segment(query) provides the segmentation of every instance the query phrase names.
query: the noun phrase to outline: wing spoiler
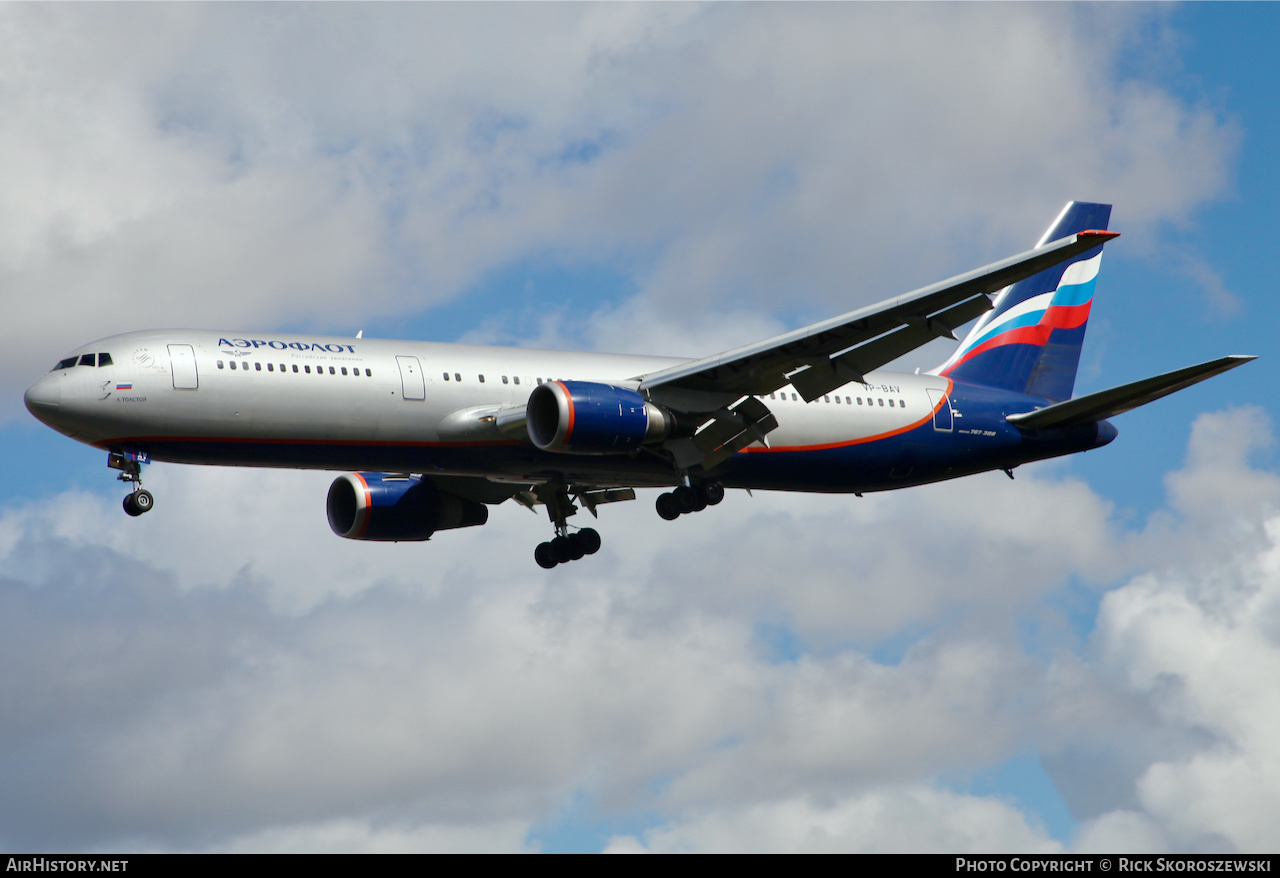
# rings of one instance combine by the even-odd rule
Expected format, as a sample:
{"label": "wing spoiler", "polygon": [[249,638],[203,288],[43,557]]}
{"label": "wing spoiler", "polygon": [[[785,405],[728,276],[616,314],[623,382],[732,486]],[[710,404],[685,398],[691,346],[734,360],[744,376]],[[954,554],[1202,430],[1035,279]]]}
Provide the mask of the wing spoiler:
{"label": "wing spoiler", "polygon": [[1231,355],[1059,403],[1027,413],[1008,415],[1006,420],[1017,427],[1027,429],[1045,429],[1099,421],[1130,410],[1239,366],[1256,358],[1248,355]]}

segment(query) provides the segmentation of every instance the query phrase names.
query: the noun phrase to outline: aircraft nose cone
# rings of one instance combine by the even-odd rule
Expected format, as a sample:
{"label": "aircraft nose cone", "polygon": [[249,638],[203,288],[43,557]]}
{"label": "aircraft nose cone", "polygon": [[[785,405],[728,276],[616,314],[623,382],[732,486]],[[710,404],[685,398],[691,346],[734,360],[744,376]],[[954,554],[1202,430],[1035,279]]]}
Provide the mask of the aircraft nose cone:
{"label": "aircraft nose cone", "polygon": [[24,401],[27,408],[38,420],[45,421],[59,413],[61,401],[61,385],[56,375],[48,374],[38,380],[28,388],[24,395]]}

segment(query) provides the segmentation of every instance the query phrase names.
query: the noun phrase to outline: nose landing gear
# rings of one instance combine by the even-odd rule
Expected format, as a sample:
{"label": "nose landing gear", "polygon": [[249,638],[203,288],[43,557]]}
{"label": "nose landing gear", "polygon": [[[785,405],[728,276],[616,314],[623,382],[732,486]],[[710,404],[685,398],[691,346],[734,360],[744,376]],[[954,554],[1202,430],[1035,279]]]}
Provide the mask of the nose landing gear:
{"label": "nose landing gear", "polygon": [[719,504],[724,498],[725,490],[722,484],[716,481],[708,481],[690,485],[683,485],[658,497],[655,505],[658,513],[664,520],[673,520],[684,514],[701,511],[708,507]]}
{"label": "nose landing gear", "polygon": [[151,510],[154,505],[154,496],[142,487],[141,476],[141,464],[148,462],[146,453],[125,453],[109,452],[107,467],[119,470],[118,480],[130,483],[133,491],[125,497],[122,504],[125,512],[132,517],[137,517]]}
{"label": "nose landing gear", "polygon": [[139,516],[153,508],[154,502],[153,494],[139,486],[135,491],[129,494],[124,498],[123,505],[124,511],[131,516]]}

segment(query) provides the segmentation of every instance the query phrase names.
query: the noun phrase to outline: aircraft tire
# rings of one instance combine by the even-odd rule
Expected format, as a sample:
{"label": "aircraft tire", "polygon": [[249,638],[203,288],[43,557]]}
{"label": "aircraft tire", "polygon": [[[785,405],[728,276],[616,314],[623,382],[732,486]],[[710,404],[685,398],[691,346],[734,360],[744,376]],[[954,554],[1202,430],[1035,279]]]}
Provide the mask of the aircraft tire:
{"label": "aircraft tire", "polygon": [[717,481],[710,481],[699,484],[699,494],[705,501],[707,505],[711,506],[718,505],[724,498],[725,494],[725,490],[722,484]]}
{"label": "aircraft tire", "polygon": [[131,493],[126,496],[123,501],[123,509],[129,516],[134,517],[140,516],[143,512],[136,504],[135,499],[135,495]]}
{"label": "aircraft tire", "polygon": [[148,512],[154,507],[154,497],[150,492],[144,489],[140,489],[132,494],[133,501],[133,505],[139,510],[139,514]]}
{"label": "aircraft tire", "polygon": [[672,521],[679,517],[680,510],[672,493],[668,492],[662,494],[658,497],[655,505],[658,513],[663,520]]}
{"label": "aircraft tire", "polygon": [[586,551],[585,544],[581,538],[581,535],[576,533],[567,537],[570,550],[570,560],[574,561],[579,560],[586,555]]}
{"label": "aircraft tire", "polygon": [[686,486],[681,486],[672,491],[676,506],[680,513],[689,513],[697,510],[697,496],[693,490]]}
{"label": "aircraft tire", "polygon": [[586,555],[594,554],[601,548],[602,542],[601,538],[597,531],[592,528],[584,528],[578,532],[577,536],[581,544]]}
{"label": "aircraft tire", "polygon": [[572,547],[567,537],[562,536],[558,536],[550,542],[552,554],[557,563],[566,563],[574,559]]}
{"label": "aircraft tire", "polygon": [[547,542],[539,544],[535,550],[535,559],[539,566],[545,569],[550,569],[555,567],[558,563],[552,550],[551,544]]}

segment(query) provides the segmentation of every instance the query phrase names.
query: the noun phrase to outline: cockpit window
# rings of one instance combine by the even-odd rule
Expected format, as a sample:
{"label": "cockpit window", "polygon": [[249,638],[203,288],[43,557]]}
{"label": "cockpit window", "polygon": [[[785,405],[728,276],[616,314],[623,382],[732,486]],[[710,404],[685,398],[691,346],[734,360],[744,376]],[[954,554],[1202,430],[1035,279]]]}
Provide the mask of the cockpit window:
{"label": "cockpit window", "polygon": [[96,354],[83,354],[79,359],[79,365],[84,366],[96,366]]}
{"label": "cockpit window", "polygon": [[70,368],[75,366],[77,362],[78,357],[71,357],[60,361],[55,367],[53,371]]}
{"label": "cockpit window", "polygon": [[112,359],[110,353],[98,353],[98,366],[101,367],[109,366],[113,365]]}

